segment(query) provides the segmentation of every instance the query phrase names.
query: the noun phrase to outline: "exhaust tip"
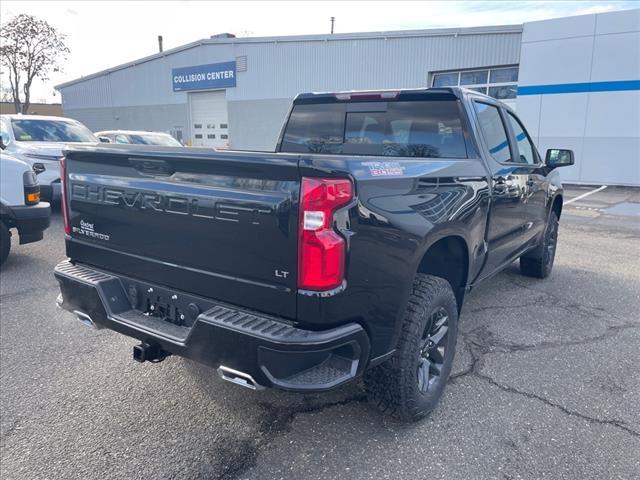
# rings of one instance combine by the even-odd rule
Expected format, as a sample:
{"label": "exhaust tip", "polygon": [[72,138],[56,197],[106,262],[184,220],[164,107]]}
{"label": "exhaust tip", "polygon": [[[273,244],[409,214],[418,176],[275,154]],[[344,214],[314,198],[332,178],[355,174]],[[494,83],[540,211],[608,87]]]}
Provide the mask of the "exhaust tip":
{"label": "exhaust tip", "polygon": [[98,325],[93,321],[89,315],[83,312],[74,309],[73,313],[78,321],[79,321],[84,325],[89,328],[97,330],[102,328],[102,327]]}
{"label": "exhaust tip", "polygon": [[266,388],[256,382],[251,375],[225,366],[220,366],[217,370],[218,375],[224,380],[249,389],[254,390],[262,390]]}

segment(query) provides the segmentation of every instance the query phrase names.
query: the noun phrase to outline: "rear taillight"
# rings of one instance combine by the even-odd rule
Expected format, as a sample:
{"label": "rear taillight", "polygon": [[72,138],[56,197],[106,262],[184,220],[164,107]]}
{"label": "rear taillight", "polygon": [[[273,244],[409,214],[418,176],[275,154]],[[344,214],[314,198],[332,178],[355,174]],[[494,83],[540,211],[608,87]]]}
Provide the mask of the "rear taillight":
{"label": "rear taillight", "polygon": [[67,191],[66,163],[66,161],[64,157],[59,160],[60,169],[61,191],[61,207],[63,219],[64,226],[64,230],[65,234],[70,235],[71,233],[71,228],[69,220],[69,205]]}
{"label": "rear taillight", "polygon": [[323,291],[333,289],[341,285],[344,278],[346,251],[346,244],[344,239],[334,228],[334,212],[352,201],[353,197],[353,187],[351,181],[347,179],[315,178],[303,178],[301,184],[300,215],[299,258],[298,287],[306,290]]}

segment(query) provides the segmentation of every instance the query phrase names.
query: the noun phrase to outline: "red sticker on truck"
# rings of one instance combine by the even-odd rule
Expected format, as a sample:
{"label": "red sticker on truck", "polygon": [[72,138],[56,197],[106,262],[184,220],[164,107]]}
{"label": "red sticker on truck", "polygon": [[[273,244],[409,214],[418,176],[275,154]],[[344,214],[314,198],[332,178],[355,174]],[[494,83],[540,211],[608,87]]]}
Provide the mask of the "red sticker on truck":
{"label": "red sticker on truck", "polygon": [[404,173],[404,167],[401,166],[399,162],[363,162],[363,165],[369,168],[370,174],[373,176],[402,176]]}

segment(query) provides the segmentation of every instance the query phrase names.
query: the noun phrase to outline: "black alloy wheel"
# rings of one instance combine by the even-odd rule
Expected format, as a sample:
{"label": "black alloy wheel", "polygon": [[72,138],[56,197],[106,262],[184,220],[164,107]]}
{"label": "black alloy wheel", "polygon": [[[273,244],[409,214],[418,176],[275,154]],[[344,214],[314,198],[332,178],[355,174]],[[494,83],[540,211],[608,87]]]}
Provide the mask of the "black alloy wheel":
{"label": "black alloy wheel", "polygon": [[556,213],[551,210],[543,237],[537,247],[520,258],[520,270],[523,275],[539,278],[545,278],[549,276],[553,268],[557,245],[559,220]]}
{"label": "black alloy wheel", "polygon": [[452,287],[448,281],[440,277],[419,273],[415,277],[412,290],[404,315],[395,352],[388,360],[365,372],[365,386],[370,400],[382,411],[401,421],[415,421],[424,417],[434,409],[442,395],[451,371],[455,354],[458,316],[458,306]]}
{"label": "black alloy wheel", "polygon": [[546,269],[550,272],[553,266],[556,251],[558,230],[558,223],[557,219],[554,214],[549,222],[546,243],[546,248],[545,265]]}
{"label": "black alloy wheel", "polygon": [[449,317],[446,311],[443,307],[437,307],[430,315],[422,336],[422,346],[420,350],[420,358],[417,371],[418,387],[422,393],[434,387],[435,383],[440,381],[447,347],[447,338],[449,327],[448,325]]}

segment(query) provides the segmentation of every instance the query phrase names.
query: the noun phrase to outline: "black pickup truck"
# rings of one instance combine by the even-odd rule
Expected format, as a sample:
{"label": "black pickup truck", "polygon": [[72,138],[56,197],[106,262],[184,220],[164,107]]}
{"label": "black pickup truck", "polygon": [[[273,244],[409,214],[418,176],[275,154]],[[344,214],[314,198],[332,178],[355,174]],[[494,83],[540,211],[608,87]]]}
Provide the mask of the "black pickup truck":
{"label": "black pickup truck", "polygon": [[570,150],[548,150],[544,162],[516,114],[500,102],[471,90],[449,88],[299,95],[294,101],[275,153],[122,146],[80,146],[67,151],[62,163],[63,205],[67,257],[54,271],[62,292],[57,303],[87,325],[108,328],[140,340],[133,352],[134,360],[158,362],[174,353],[215,368],[223,379],[253,389],[271,387],[300,392],[328,390],[363,375],[366,389],[379,408],[402,420],[419,419],[434,408],[448,380],[455,351],[458,318],[466,292],[519,258],[522,274],[545,278],[553,266],[563,196],[555,167],[574,164]]}

